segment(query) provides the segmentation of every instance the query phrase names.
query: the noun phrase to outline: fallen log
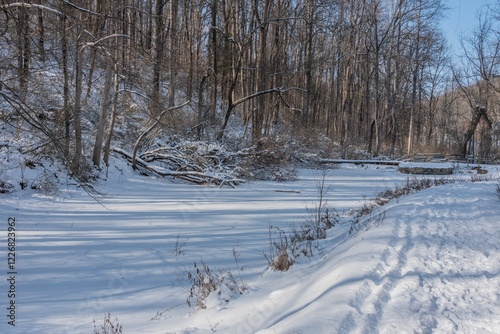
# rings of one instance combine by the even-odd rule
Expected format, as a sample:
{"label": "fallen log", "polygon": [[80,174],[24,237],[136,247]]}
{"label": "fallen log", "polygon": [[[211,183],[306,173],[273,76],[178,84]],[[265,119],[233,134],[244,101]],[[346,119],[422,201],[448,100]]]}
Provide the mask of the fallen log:
{"label": "fallen log", "polygon": [[401,163],[400,161],[392,160],[372,160],[368,159],[362,160],[356,160],[336,159],[322,159],[318,162],[322,163],[342,164],[345,163],[359,165],[369,164],[382,165],[397,166]]}

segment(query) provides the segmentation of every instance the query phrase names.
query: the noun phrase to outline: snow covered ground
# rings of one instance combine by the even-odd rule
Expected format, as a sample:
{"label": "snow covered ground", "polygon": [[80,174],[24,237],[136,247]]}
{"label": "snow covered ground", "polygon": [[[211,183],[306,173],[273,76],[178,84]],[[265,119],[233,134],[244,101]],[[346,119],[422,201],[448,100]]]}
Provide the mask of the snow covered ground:
{"label": "snow covered ground", "polygon": [[[263,253],[269,251],[269,225],[278,226],[286,230],[291,224],[299,224],[307,218],[307,208],[313,208],[318,199],[317,180],[321,177],[318,171],[301,170],[297,181],[284,183],[252,182],[234,189],[196,186],[134,175],[124,166],[111,169],[110,179],[100,187],[107,189],[107,195],[98,202],[79,189],[69,186],[62,189],[58,197],[41,196],[28,191],[0,196],[1,243],[3,250],[0,306],[2,313],[1,333],[94,333],[94,319],[98,330],[108,312],[123,325],[123,333],[408,333],[500,333],[500,202],[496,193],[497,181],[455,183],[428,189],[390,202],[366,217],[364,228],[353,235],[348,234],[350,225],[339,225],[328,231],[328,238],[315,244],[317,256],[302,259],[287,272],[268,271]],[[377,193],[400,184],[409,176],[397,173],[397,167],[343,165],[326,174],[328,204],[341,212],[360,207]],[[249,287],[244,295],[233,296],[227,304],[213,292],[206,302],[207,309],[199,310],[186,304],[190,286],[186,276],[202,261],[213,270],[228,268],[238,282],[243,282]],[[9,217],[15,217],[16,241],[15,298],[9,298],[6,292],[9,288],[6,252],[7,224]],[[8,325],[7,309],[9,300],[15,300],[15,327]],[[489,166],[489,175],[500,177],[499,167]],[[451,177],[471,178],[466,174]]]}

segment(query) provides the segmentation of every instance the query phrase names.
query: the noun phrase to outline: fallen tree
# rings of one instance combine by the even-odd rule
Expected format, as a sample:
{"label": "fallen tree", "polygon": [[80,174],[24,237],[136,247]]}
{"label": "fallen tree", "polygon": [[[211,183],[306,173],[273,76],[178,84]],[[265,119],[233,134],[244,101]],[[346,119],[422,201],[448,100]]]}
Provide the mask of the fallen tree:
{"label": "fallen tree", "polygon": [[245,182],[245,180],[233,177],[231,172],[222,170],[218,170],[217,163],[210,164],[206,161],[215,159],[213,156],[198,156],[197,161],[186,156],[171,153],[168,148],[160,148],[153,151],[146,152],[137,157],[130,153],[122,149],[114,147],[111,151],[125,158],[131,163],[135,162],[135,168],[145,175],[153,175],[163,177],[170,177],[176,179],[181,179],[188,182],[201,185],[215,184],[221,187],[225,185],[232,187]]}
{"label": "fallen tree", "polygon": [[160,124],[162,119],[167,113],[172,111],[176,109],[179,109],[190,103],[190,101],[186,101],[186,102],[178,106],[174,106],[169,108],[168,109],[163,111],[152,124],[152,125],[141,134],[134,145],[133,150],[131,157],[132,157],[132,168],[136,170],[136,155],[142,140],[148,136],[152,134],[156,127]]}

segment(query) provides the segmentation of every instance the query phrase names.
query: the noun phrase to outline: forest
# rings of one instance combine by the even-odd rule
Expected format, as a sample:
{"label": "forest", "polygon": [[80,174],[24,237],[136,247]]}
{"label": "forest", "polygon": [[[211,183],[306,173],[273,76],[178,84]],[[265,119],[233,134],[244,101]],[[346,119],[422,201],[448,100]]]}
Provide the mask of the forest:
{"label": "forest", "polygon": [[447,39],[443,25],[453,5],[480,2],[467,0],[0,0],[0,219],[5,223],[0,238],[4,252],[3,295],[0,302],[10,333],[260,333],[500,333],[500,229],[500,0],[491,0],[477,12],[472,29],[463,33],[457,46]]}
{"label": "forest", "polygon": [[99,168],[108,165],[113,146],[126,150],[135,163],[136,154],[181,141],[194,141],[223,146],[235,151],[251,148],[256,151],[272,148],[311,153],[321,157],[355,158],[359,156],[401,158],[424,152],[437,152],[465,157],[471,154],[491,161],[499,158],[500,28],[500,2],[478,14],[474,30],[462,37],[462,49],[453,55],[439,25],[447,14],[447,2],[442,0],[182,0],[26,0],[22,1],[0,0],[0,124],[17,138],[29,138],[22,149],[29,154],[57,156],[76,176],[93,164]]}

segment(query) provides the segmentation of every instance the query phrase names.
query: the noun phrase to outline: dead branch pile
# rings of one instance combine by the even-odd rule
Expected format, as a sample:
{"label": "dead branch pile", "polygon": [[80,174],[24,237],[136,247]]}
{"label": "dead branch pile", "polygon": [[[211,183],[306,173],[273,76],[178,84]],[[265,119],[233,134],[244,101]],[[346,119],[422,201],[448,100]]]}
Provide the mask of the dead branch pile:
{"label": "dead branch pile", "polygon": [[[145,175],[153,175],[163,177],[171,177],[175,179],[181,179],[191,183],[203,185],[215,184],[221,187],[225,185],[233,187],[245,181],[236,177],[236,172],[231,167],[231,165],[225,164],[225,156],[212,151],[199,150],[195,145],[194,147],[181,149],[177,147],[162,147],[149,151],[143,153],[136,157],[136,168]],[[132,162],[132,154],[124,150],[114,147],[112,151]]]}

